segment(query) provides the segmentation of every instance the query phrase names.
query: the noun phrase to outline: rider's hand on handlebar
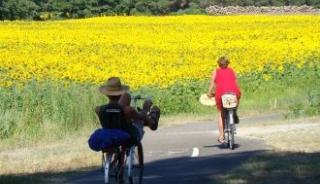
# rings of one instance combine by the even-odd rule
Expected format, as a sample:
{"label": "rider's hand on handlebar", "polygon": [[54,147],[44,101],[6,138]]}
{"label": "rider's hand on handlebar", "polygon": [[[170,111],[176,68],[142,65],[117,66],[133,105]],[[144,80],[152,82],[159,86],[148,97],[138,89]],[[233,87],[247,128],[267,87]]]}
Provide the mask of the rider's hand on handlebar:
{"label": "rider's hand on handlebar", "polygon": [[214,97],[216,95],[213,93],[207,93],[207,96],[210,98]]}

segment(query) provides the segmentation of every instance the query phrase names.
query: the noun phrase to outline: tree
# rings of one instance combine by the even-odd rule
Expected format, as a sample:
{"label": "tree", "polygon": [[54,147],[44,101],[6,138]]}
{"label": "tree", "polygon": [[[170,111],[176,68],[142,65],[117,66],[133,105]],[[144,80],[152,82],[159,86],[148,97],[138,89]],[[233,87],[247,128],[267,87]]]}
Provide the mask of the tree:
{"label": "tree", "polygon": [[0,15],[1,19],[8,19],[12,20],[19,19],[31,19],[36,15],[39,8],[33,1],[27,0],[3,0],[0,5],[2,6]]}
{"label": "tree", "polygon": [[284,4],[285,6],[289,6],[290,4],[290,0],[284,0]]}
{"label": "tree", "polygon": [[6,19],[8,14],[8,10],[5,3],[3,2],[5,1],[0,1],[0,20],[2,20]]}
{"label": "tree", "polygon": [[53,17],[68,18],[79,18],[92,16],[109,15],[130,15],[137,14],[160,15],[165,15],[173,13],[180,14],[194,14],[203,13],[207,7],[211,5],[227,6],[231,5],[248,6],[254,5],[259,6],[305,5],[304,4],[312,6],[320,7],[320,0],[0,0],[0,20],[8,19],[12,20],[19,19],[29,19],[46,20]]}
{"label": "tree", "polygon": [[123,1],[119,1],[115,7],[115,10],[117,14],[120,14],[131,15],[132,8],[133,10],[135,7],[135,2],[136,4],[135,0],[121,0]]}
{"label": "tree", "polygon": [[70,2],[71,6],[70,13],[71,13],[71,17],[78,18],[82,18],[86,17],[91,16],[94,9],[92,8],[98,4],[96,0],[71,0]]}

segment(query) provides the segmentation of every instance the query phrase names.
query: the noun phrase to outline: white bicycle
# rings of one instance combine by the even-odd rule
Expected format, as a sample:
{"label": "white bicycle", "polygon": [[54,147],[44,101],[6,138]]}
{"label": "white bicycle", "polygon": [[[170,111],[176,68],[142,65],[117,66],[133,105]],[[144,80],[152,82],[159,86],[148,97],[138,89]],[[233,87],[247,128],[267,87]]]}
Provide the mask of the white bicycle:
{"label": "white bicycle", "polygon": [[[143,148],[141,142],[136,145],[132,146],[129,148],[125,148],[115,147],[111,149],[102,151],[102,165],[104,172],[104,182],[107,184],[123,183],[128,184],[141,184],[143,177],[143,170],[144,166],[143,159]],[[124,155],[121,154],[121,149],[126,149]]]}

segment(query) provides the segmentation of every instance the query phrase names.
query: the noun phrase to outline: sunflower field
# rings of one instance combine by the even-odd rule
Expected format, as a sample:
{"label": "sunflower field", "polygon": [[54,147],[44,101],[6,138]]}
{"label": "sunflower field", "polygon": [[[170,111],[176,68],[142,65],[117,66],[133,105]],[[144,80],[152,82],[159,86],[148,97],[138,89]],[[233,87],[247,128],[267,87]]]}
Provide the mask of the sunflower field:
{"label": "sunflower field", "polygon": [[[305,89],[302,84],[307,85],[302,79],[307,78],[314,84],[319,84],[320,42],[320,16],[312,15],[271,16],[266,15],[214,16],[198,16],[128,17],[106,17],[72,20],[38,22],[32,21],[0,21],[0,122],[0,137],[10,137],[18,130],[24,130],[32,125],[38,129],[49,127],[59,130],[63,127],[67,130],[71,127],[80,127],[87,122],[97,121],[91,108],[106,100],[96,95],[96,88],[111,76],[118,76],[137,93],[152,93],[156,102],[160,105],[164,113],[199,112],[203,108],[195,104],[200,92],[206,92],[211,73],[216,67],[217,58],[225,55],[230,58],[232,67],[237,73],[246,98],[254,100],[243,104],[256,109],[254,94],[271,88],[270,92],[278,91],[277,94],[264,93],[264,97],[259,96],[269,108],[278,108],[280,97],[270,101],[270,96],[289,96],[282,93],[285,89],[293,93],[292,86],[302,85],[301,90]],[[316,100],[310,100],[317,108],[317,90],[311,89],[310,96]],[[304,111],[300,106],[287,107],[299,112]],[[293,95],[297,95],[301,92],[297,90]],[[288,103],[285,98],[283,103]]]}
{"label": "sunflower field", "polygon": [[[232,65],[239,74],[245,74],[254,71],[262,71],[264,66],[268,65],[274,70],[282,71],[284,64],[289,63],[301,67],[309,57],[320,57],[320,16],[226,16],[219,17],[207,16],[177,16],[175,17],[108,17],[77,20],[42,22],[0,22],[0,72],[1,86],[9,86],[17,82],[25,82],[33,79],[39,81],[47,80],[60,81],[75,81],[81,83],[89,83],[100,84],[111,76],[118,76],[135,89],[142,86],[155,85],[162,87],[170,86],[180,79],[201,79],[208,78],[211,72],[216,66],[216,60],[219,56],[226,55],[231,59]],[[269,75],[266,79],[273,78]]]}

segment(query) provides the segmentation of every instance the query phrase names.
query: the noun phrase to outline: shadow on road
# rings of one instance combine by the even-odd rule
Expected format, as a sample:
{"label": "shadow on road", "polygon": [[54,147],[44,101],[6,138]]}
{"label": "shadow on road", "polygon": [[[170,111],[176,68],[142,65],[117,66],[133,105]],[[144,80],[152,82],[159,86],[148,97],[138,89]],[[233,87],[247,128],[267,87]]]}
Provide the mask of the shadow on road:
{"label": "shadow on road", "polygon": [[152,183],[181,183],[185,184],[198,183],[207,183],[211,181],[215,175],[224,173],[239,165],[247,159],[259,153],[263,153],[265,151],[253,151],[249,152],[244,152],[236,153],[224,154],[202,157],[190,158],[192,157],[184,157],[176,158],[161,160],[153,162],[146,164],[146,169],[144,181],[145,184]]}
{"label": "shadow on road", "polygon": [[[264,151],[255,151],[253,152],[246,152],[226,154],[216,155],[212,156],[191,158],[192,157],[182,157],[159,160],[145,164],[144,180],[144,184],[156,184],[161,183],[165,184],[170,183],[203,183],[211,181],[213,175],[220,174],[233,168],[239,165],[246,159]],[[103,173],[100,167],[96,167],[92,168],[88,168],[58,173],[51,172],[45,173],[28,174],[20,175],[0,175],[0,183],[4,183],[8,184],[15,183],[13,184],[22,183],[69,183],[76,184],[99,183],[103,183]]]}
{"label": "shadow on road", "polygon": [[[226,145],[222,144],[218,144],[214,145],[207,145],[202,147],[205,148],[216,148],[214,147],[221,149],[227,149],[225,150],[229,149]],[[234,149],[240,148],[240,145],[239,144],[235,144],[234,147]]]}
{"label": "shadow on road", "polygon": [[[168,184],[173,183],[177,184],[206,183],[223,183],[226,181],[242,181],[245,183],[271,183],[275,184],[286,183],[297,183],[301,182],[312,183],[320,183],[320,153],[304,153],[282,152],[255,151],[243,152],[192,158],[190,157],[182,157],[159,160],[145,164],[144,184]],[[19,175],[0,175],[0,183],[10,184],[13,183],[63,183],[80,184],[95,183],[103,183],[103,174],[98,166],[93,168],[87,168],[59,173],[43,173]]]}

